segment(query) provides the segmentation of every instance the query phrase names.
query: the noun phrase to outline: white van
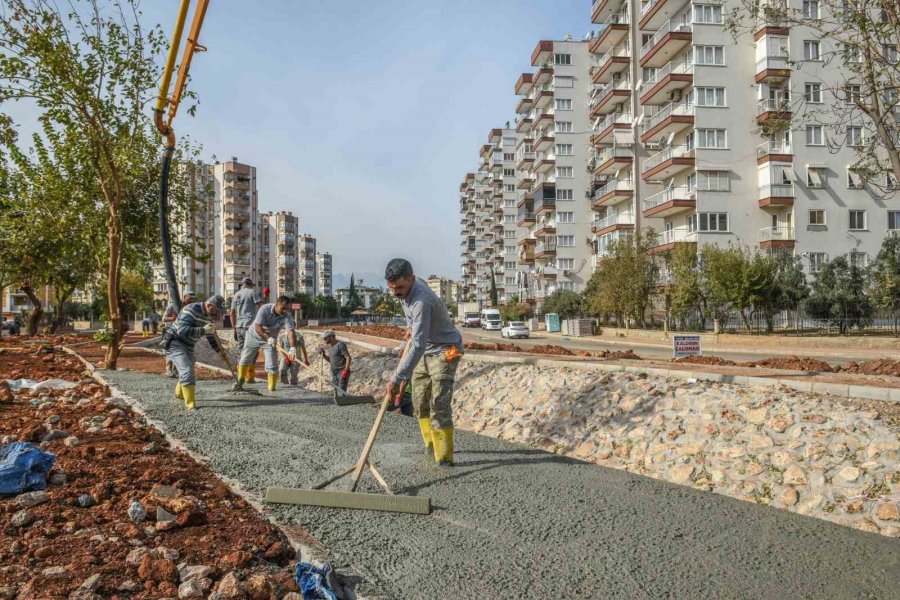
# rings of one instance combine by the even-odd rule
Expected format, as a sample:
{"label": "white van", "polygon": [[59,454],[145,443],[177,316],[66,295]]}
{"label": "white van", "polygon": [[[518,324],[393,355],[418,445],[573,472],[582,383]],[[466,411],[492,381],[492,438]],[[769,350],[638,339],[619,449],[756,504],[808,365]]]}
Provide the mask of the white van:
{"label": "white van", "polygon": [[483,309],[481,313],[481,327],[485,330],[501,330],[502,328],[501,318],[499,309],[487,308],[489,309]]}

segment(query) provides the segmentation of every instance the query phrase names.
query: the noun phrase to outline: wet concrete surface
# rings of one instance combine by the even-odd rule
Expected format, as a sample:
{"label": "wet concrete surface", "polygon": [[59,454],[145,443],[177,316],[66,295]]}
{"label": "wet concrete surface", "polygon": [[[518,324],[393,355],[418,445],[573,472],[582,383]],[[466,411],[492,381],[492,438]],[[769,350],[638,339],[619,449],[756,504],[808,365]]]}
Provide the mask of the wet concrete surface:
{"label": "wet concrete surface", "polygon": [[[430,495],[435,512],[427,516],[304,507],[271,506],[273,514],[284,524],[305,526],[341,564],[352,564],[368,581],[357,590],[364,595],[397,598],[858,598],[900,598],[900,541],[778,510],[590,464],[467,432],[457,432],[457,466],[441,469],[424,455],[416,421],[406,417],[388,414],[372,459],[397,493]],[[308,487],[354,464],[376,413],[372,406],[336,407],[330,400],[298,388],[283,388],[259,398],[237,397],[227,394],[228,383],[200,382],[197,393],[198,412],[186,413],[172,398],[172,381],[156,375],[102,371],[104,377],[141,403],[150,416],[163,422],[170,433],[211,459],[211,468],[262,494],[267,486]],[[360,491],[380,491],[367,475]]]}

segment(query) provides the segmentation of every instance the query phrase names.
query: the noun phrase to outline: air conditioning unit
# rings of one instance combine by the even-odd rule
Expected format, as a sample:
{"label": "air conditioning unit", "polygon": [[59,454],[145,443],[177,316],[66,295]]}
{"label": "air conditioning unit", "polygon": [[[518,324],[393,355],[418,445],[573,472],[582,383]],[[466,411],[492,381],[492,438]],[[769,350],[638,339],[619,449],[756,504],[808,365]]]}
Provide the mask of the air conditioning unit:
{"label": "air conditioning unit", "polygon": [[674,90],[670,93],[670,97],[671,101],[676,102],[682,99],[682,91],[680,90]]}
{"label": "air conditioning unit", "polygon": [[562,275],[565,276],[570,276],[571,274],[571,270],[567,269],[563,269],[565,270],[562,270]]}
{"label": "air conditioning unit", "polygon": [[649,150],[660,150],[661,148],[660,144],[657,142],[648,142],[644,144],[646,149]]}

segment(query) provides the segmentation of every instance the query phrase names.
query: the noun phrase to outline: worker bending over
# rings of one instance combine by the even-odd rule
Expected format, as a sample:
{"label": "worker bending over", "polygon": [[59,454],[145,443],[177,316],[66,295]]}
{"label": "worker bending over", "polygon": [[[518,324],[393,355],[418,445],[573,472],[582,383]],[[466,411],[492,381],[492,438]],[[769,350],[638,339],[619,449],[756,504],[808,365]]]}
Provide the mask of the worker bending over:
{"label": "worker bending over", "polygon": [[260,348],[264,349],[265,363],[269,391],[275,391],[279,368],[278,354],[276,348],[279,331],[283,328],[287,331],[290,344],[288,354],[293,361],[297,356],[295,327],[289,311],[291,300],[286,296],[279,296],[275,303],[265,304],[259,309],[253,322],[246,335],[238,366],[238,376],[240,383],[245,382],[251,373]]}
{"label": "worker bending over", "polygon": [[[170,303],[166,308],[163,314],[163,335],[169,327],[173,326],[178,314],[177,310],[174,303]],[[173,362],[169,359],[167,350],[163,346],[163,352],[165,360],[165,372],[167,377],[174,378],[178,378],[178,372]],[[196,294],[190,290],[186,290],[182,298],[182,307],[197,301]],[[164,344],[165,339],[162,339],[160,345]]]}
{"label": "worker bending over", "polygon": [[[244,345],[247,330],[252,326],[258,310],[263,305],[263,299],[260,293],[255,289],[251,278],[245,277],[242,281],[242,288],[236,292],[232,299],[230,315],[234,336],[237,348],[242,349]],[[255,364],[250,365],[246,383],[256,383],[255,376]]]}
{"label": "worker bending over", "polygon": [[[279,376],[282,384],[286,384],[297,385],[300,366],[297,362],[286,357],[280,360]],[[296,335],[297,346],[301,354],[303,361],[306,366],[310,365],[304,339],[301,335]],[[289,348],[291,345],[288,331],[283,331],[278,334],[277,343],[283,348]]]}
{"label": "worker bending over", "polygon": [[343,392],[347,391],[350,373],[351,356],[346,344],[341,341],[337,341],[335,332],[331,330],[327,330],[324,335],[325,346],[320,349],[323,357],[329,361],[332,377],[332,384]]}
{"label": "worker bending over", "polygon": [[186,409],[191,410],[195,409],[195,361],[194,348],[197,341],[205,336],[213,349],[218,350],[215,334],[215,323],[225,311],[225,300],[221,295],[215,295],[203,302],[197,302],[186,305],[181,311],[172,326],[166,329],[163,335],[164,346],[168,352],[167,357],[176,365],[179,380],[175,389],[176,398],[183,399]]}
{"label": "worker bending over", "polygon": [[401,382],[413,380],[412,400],[426,449],[433,449],[435,461],[441,465],[453,465],[453,442],[452,395],[456,371],[463,352],[462,336],[454,325],[448,312],[441,301],[425,282],[416,278],[411,264],[406,259],[394,259],[386,266],[385,277],[388,288],[401,302],[409,327],[410,342],[387,386],[387,394],[396,399]]}

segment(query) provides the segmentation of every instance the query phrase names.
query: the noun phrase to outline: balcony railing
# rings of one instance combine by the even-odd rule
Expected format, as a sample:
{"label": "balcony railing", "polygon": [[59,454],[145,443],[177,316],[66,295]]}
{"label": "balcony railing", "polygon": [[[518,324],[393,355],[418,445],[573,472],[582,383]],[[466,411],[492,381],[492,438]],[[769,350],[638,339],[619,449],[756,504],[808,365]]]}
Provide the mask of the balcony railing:
{"label": "balcony railing", "polygon": [[605,148],[603,151],[596,154],[596,164],[600,165],[613,158],[618,158],[625,157],[630,158],[634,156],[633,148],[629,147],[621,147],[617,146],[615,147]]}
{"label": "balcony railing", "polygon": [[593,127],[593,132],[600,132],[605,130],[614,124],[628,124],[630,125],[633,119],[631,113],[621,112],[616,112],[608,115]]}
{"label": "balcony railing", "polygon": [[691,231],[686,227],[675,227],[675,228],[664,230],[660,235],[658,244],[660,245],[685,242],[696,242],[697,238],[697,234],[695,231]]}
{"label": "balcony railing", "polygon": [[553,242],[548,242],[540,243],[536,244],[535,251],[535,255],[541,254],[547,252],[555,252],[557,245],[555,241]]}
{"label": "balcony railing", "polygon": [[794,188],[792,184],[772,184],[768,185],[760,186],[760,198],[794,198]]}
{"label": "balcony railing", "polygon": [[604,99],[615,90],[631,90],[631,83],[629,77],[618,81],[614,81],[610,82],[599,89],[595,87],[596,92],[589,102],[589,108],[593,108],[597,104]]}
{"label": "balcony railing", "polygon": [[601,25],[598,32],[599,35],[602,35],[605,30],[611,25],[622,24],[630,24],[629,14],[625,13],[617,13],[609,16]]}
{"label": "balcony railing", "polygon": [[671,187],[648,197],[643,201],[644,210],[649,210],[656,207],[671,201],[678,200],[686,200],[693,199],[696,193],[695,189],[684,186]]}
{"label": "balcony railing", "polygon": [[640,12],[641,16],[645,15],[657,4],[663,0],[651,0],[643,5]]}
{"label": "balcony railing", "polygon": [[780,140],[771,140],[757,146],[757,158],[772,154],[779,154],[788,155],[792,154],[791,144]]}
{"label": "balcony railing", "polygon": [[790,112],[790,108],[789,101],[784,99],[763,99],[758,102],[757,109],[757,116],[768,112]]}
{"label": "balcony railing", "polygon": [[644,162],[643,170],[646,172],[664,162],[671,159],[683,157],[693,157],[693,147],[689,148],[683,145],[666,148],[650,157]]}
{"label": "balcony railing", "polygon": [[652,130],[654,127],[667,118],[674,115],[679,116],[690,116],[695,114],[695,105],[682,102],[677,103],[670,103],[666,105],[653,115],[645,118],[642,129],[643,133]]}
{"label": "balcony railing", "polygon": [[791,226],[780,226],[776,227],[768,227],[760,229],[760,241],[764,242],[769,241],[790,241],[794,240],[794,228]]}
{"label": "balcony railing", "polygon": [[627,179],[622,180],[615,180],[606,184],[600,188],[594,193],[593,200],[595,201],[604,196],[612,192],[619,191],[633,191],[634,187],[633,180]]}
{"label": "balcony railing", "polygon": [[694,64],[688,60],[679,60],[677,61],[671,61],[659,69],[642,83],[640,90],[640,95],[644,94],[660,81],[670,74],[692,74],[694,71]]}
{"label": "balcony railing", "polygon": [[790,60],[788,56],[766,56],[757,61],[756,69],[757,73],[769,69],[773,70],[790,69]]}
{"label": "balcony railing", "polygon": [[533,210],[523,207],[518,209],[517,216],[517,221],[520,221],[528,219],[534,219],[535,217]]}
{"label": "balcony railing", "polygon": [[670,19],[660,27],[650,40],[642,46],[640,56],[642,58],[647,54],[662,40],[665,35],[675,32],[692,32],[691,23],[684,19],[678,19],[674,20]]}
{"label": "balcony railing", "polygon": [[629,213],[614,213],[603,218],[594,220],[593,225],[594,229],[598,230],[617,225],[635,225],[635,220],[634,215]]}

